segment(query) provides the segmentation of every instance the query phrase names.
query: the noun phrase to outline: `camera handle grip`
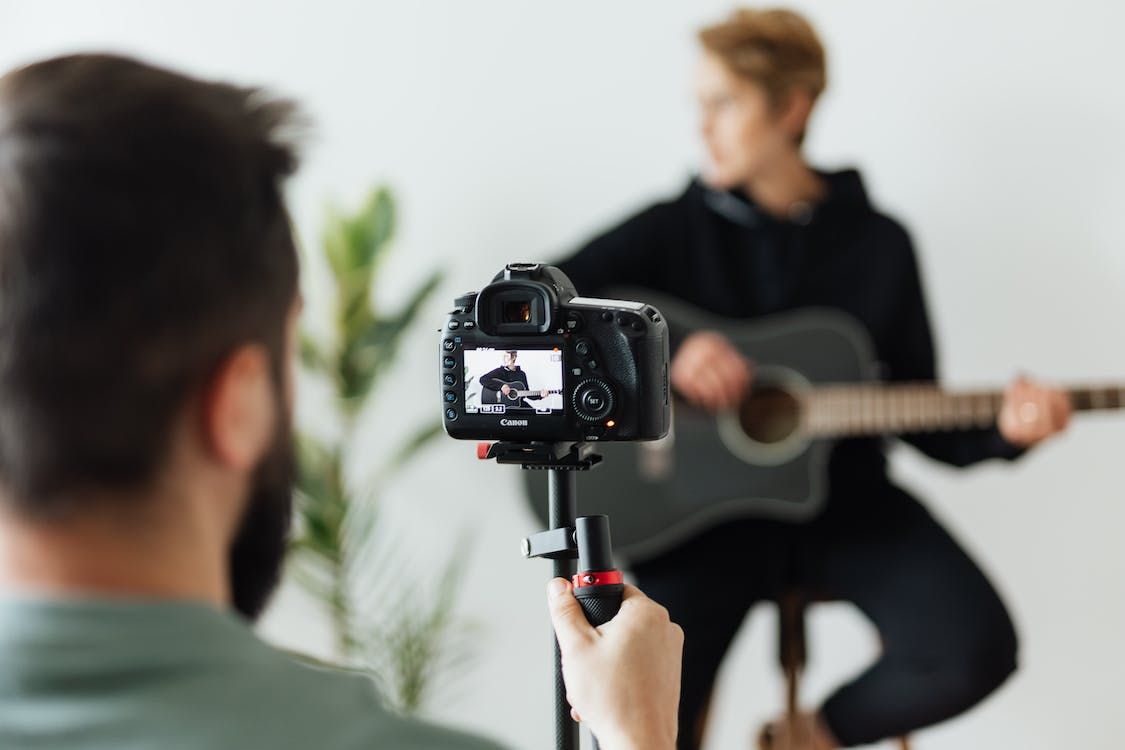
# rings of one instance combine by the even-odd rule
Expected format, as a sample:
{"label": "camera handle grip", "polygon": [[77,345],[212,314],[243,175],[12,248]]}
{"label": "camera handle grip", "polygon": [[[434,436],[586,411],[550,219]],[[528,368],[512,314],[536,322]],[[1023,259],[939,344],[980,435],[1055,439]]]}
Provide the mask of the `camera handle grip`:
{"label": "camera handle grip", "polygon": [[575,522],[575,539],[578,550],[578,574],[574,576],[574,594],[582,607],[588,621],[595,627],[607,622],[616,615],[621,605],[624,589],[621,573],[616,570],[613,559],[608,517],[604,515],[578,517]]}
{"label": "camera handle grip", "polygon": [[[609,622],[619,611],[623,602],[624,588],[622,574],[614,566],[608,519],[605,515],[579,517],[575,521],[575,537],[579,560],[579,572],[573,577],[574,593],[589,623],[595,627]],[[596,736],[593,740],[593,750],[599,750]]]}
{"label": "camera handle grip", "polygon": [[613,583],[598,585],[584,586],[574,589],[574,594],[583,610],[589,623],[595,627],[610,621],[619,611],[622,603],[624,588],[622,583]]}

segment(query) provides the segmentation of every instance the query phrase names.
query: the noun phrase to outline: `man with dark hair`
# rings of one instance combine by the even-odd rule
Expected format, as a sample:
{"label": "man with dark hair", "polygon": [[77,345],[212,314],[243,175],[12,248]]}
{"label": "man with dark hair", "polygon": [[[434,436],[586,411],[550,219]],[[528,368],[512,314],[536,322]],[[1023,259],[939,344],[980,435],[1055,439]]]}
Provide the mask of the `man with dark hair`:
{"label": "man with dark hair", "polygon": [[[283,135],[294,123],[294,106],[251,89],[200,81],[117,56],[79,55],[29,65],[0,78],[0,665],[0,747],[492,748],[485,740],[400,719],[381,709],[368,680],[300,666],[258,640],[249,628],[277,584],[290,522],[292,357],[296,326],[298,264],[281,185],[297,161]],[[618,619],[596,630],[587,624],[565,581],[555,580],[548,606],[565,656],[571,703],[610,750],[673,747],[682,635],[660,607],[630,587]]]}

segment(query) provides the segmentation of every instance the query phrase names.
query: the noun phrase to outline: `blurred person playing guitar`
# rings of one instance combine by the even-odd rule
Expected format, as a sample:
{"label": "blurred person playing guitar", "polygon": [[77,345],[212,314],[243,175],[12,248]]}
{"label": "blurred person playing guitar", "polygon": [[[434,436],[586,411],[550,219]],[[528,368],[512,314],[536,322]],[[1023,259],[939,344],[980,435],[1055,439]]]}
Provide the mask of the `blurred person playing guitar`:
{"label": "blurred person playing guitar", "polygon": [[[709,160],[703,179],[692,180],[682,195],[650,207],[593,240],[560,266],[587,295],[621,285],[653,289],[728,320],[748,320],[805,307],[832,308],[852,315],[869,332],[887,381],[933,381],[937,374],[934,347],[912,242],[902,226],[870,205],[857,171],[819,172],[802,155],[802,143],[813,107],[826,83],[825,54],[816,33],[802,17],[784,10],[741,10],[699,34],[703,50],[696,77],[702,137]],[[795,579],[818,598],[852,602],[874,623],[883,641],[882,655],[852,681],[833,692],[817,711],[800,717],[798,737],[782,737],[788,725],[779,721],[762,739],[763,746],[824,750],[872,743],[945,720],[967,710],[995,690],[1017,667],[1017,637],[1006,607],[979,567],[918,501],[888,479],[882,440],[856,437],[836,444],[827,467],[830,487],[825,510],[806,524],[753,518],[719,523],[668,553],[633,566],[640,587],[666,606],[685,632],[679,748],[699,748],[716,673],[734,635],[755,602],[775,600]],[[902,436],[905,440],[938,461],[962,467],[991,458],[1012,459],[1066,427],[1072,409],[1066,393],[1020,378],[1008,386],[998,420],[991,428]],[[736,408],[754,381],[754,364],[717,331],[679,329],[670,321],[674,338],[670,382],[681,400],[716,413]]]}
{"label": "blurred person playing guitar", "polygon": [[517,363],[518,352],[513,350],[503,351],[502,365],[486,373],[480,377],[481,386],[485,390],[484,401],[496,403],[500,401],[499,397],[503,396],[510,401],[517,401],[522,404],[522,399],[526,397],[546,398],[552,393],[547,389],[528,389],[527,375]]}

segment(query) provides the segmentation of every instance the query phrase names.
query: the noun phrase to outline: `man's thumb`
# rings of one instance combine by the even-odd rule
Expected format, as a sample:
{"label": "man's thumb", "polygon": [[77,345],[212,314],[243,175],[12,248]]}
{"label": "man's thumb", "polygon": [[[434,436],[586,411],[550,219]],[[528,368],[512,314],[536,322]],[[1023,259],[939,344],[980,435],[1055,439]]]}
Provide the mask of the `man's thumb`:
{"label": "man's thumb", "polygon": [[548,585],[548,605],[555,632],[561,648],[566,649],[592,637],[596,632],[586,619],[585,615],[579,603],[571,592],[570,583],[562,578],[553,578]]}

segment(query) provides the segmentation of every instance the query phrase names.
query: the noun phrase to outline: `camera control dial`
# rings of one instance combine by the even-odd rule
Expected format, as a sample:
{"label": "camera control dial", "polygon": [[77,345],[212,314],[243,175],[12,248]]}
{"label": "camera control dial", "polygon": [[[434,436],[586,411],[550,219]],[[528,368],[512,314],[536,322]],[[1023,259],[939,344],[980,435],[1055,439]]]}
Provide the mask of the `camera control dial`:
{"label": "camera control dial", "polygon": [[599,422],[612,414],[615,404],[612,390],[606,381],[595,378],[587,378],[578,384],[574,390],[571,399],[574,412],[580,419],[586,422]]}

